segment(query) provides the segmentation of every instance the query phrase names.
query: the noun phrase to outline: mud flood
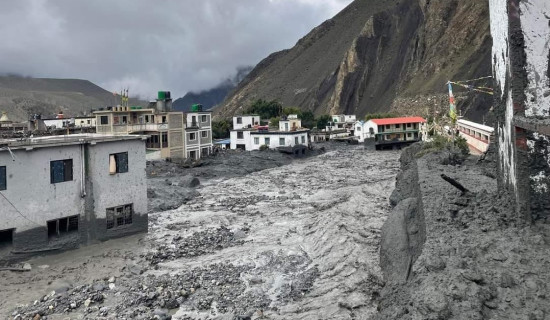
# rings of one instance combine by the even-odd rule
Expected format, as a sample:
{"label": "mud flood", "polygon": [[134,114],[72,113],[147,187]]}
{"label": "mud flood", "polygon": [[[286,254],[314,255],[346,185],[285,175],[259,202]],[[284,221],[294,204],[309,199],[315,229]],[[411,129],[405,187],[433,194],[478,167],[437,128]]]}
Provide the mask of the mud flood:
{"label": "mud flood", "polygon": [[367,152],[362,146],[332,145],[325,154],[237,177],[202,179],[198,195],[177,209],[150,214],[149,234],[111,241],[73,251],[31,259],[32,270],[26,273],[0,272],[0,313],[6,318],[32,318],[37,314],[50,319],[130,319],[323,319],[366,319],[376,312],[376,302],[382,283],[379,261],[380,230],[390,209],[388,202],[399,166],[397,152]]}

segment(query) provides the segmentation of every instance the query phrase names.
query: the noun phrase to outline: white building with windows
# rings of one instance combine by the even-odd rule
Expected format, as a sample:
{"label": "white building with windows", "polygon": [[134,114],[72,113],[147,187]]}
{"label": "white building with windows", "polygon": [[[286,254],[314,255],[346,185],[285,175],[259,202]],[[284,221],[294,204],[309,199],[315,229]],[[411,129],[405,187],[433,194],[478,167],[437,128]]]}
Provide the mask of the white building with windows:
{"label": "white building with windows", "polygon": [[465,138],[470,148],[476,153],[482,153],[486,152],[488,148],[490,143],[494,140],[494,128],[492,127],[470,121],[463,119],[459,119],[457,122],[457,128],[461,137]]}
{"label": "white building with windows", "polygon": [[[249,115],[245,116],[238,116],[233,118],[234,128],[230,133],[231,139],[231,149],[240,149],[248,151],[259,150],[263,146],[271,149],[284,148],[291,148],[299,146],[308,147],[310,142],[308,136],[310,130],[301,127],[301,120],[295,115],[290,115],[286,118],[280,121],[278,130],[272,130],[266,126],[259,126],[261,120],[259,116],[255,115]],[[240,122],[237,118],[241,118]]]}
{"label": "white building with windows", "polygon": [[202,105],[193,105],[190,112],[186,114],[185,141],[185,157],[191,159],[195,160],[208,155],[212,152],[213,143],[212,138],[211,111],[202,111]]}
{"label": "white building with windows", "polygon": [[81,244],[86,244],[139,232],[146,232],[148,227],[147,210],[147,192],[145,168],[145,150],[146,136],[132,135],[119,136],[92,134],[73,134],[75,135],[41,137],[22,140],[0,140],[0,256],[6,247],[16,251],[28,251],[45,249],[77,247]]}

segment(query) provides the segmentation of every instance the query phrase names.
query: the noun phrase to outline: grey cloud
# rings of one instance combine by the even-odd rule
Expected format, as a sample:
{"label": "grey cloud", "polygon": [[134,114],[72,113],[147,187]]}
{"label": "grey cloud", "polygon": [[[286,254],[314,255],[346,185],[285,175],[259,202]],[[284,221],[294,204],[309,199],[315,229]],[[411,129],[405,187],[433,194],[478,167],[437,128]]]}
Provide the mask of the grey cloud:
{"label": "grey cloud", "polygon": [[20,0],[16,1],[4,1],[0,15],[0,73],[15,73],[40,77],[86,78],[110,90],[116,90],[128,86],[133,93],[149,99],[157,90],[164,89],[173,91],[175,96],[181,96],[187,91],[195,91],[211,87],[232,74],[238,66],[253,65],[272,52],[291,47],[296,41],[314,27],[346,6],[351,0],[170,0],[163,1],[127,0],[109,1],[105,0]]}

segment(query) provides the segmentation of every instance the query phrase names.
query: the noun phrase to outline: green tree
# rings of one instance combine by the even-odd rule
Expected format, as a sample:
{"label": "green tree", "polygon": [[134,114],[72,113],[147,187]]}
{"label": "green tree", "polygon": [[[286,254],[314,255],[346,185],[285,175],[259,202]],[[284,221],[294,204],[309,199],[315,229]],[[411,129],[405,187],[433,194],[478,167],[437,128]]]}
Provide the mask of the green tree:
{"label": "green tree", "polygon": [[257,99],[246,111],[246,113],[251,114],[257,114],[263,119],[269,119],[280,116],[282,112],[282,105],[278,102],[274,100],[268,101],[261,99]]}
{"label": "green tree", "polygon": [[229,138],[230,136],[230,131],[232,128],[232,122],[226,119],[221,119],[223,120],[216,121],[212,121],[212,130],[213,138],[216,139],[220,139]]}
{"label": "green tree", "polygon": [[315,127],[316,124],[315,119],[313,112],[309,111],[303,111],[301,115],[302,127],[308,128],[312,129],[311,128]]}
{"label": "green tree", "polygon": [[270,119],[269,126],[272,127],[278,128],[279,126],[280,117],[274,117]]}
{"label": "green tree", "polygon": [[325,129],[326,125],[327,127],[328,122],[331,122],[332,118],[330,115],[325,115],[321,115],[318,119],[317,117],[317,128],[320,129]]}
{"label": "green tree", "polygon": [[284,107],[283,110],[283,115],[288,116],[288,115],[295,114],[301,117],[302,113],[302,112],[299,108],[295,107]]}

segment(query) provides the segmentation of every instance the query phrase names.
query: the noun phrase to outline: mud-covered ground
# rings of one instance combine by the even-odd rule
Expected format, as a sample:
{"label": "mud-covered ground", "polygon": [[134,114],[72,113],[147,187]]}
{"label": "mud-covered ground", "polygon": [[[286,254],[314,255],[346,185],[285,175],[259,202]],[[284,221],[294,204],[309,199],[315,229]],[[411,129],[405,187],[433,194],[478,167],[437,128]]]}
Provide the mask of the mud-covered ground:
{"label": "mud-covered ground", "polygon": [[[395,207],[383,229],[382,264],[386,279],[386,284],[381,293],[380,313],[374,318],[379,320],[402,319],[454,319],[458,320],[487,319],[510,319],[541,320],[550,319],[550,225],[544,222],[526,223],[521,215],[516,213],[512,196],[497,189],[494,161],[478,162],[476,158],[471,157],[461,165],[447,165],[445,155],[431,154],[419,159],[408,156],[409,150],[403,152],[405,173],[399,175],[396,189],[400,196],[393,194],[392,199],[403,198],[402,202]],[[441,178],[442,173],[462,184],[468,191],[463,193]],[[425,242],[421,245],[413,240],[425,232]],[[405,226],[396,216],[405,213]],[[409,257],[416,258],[415,252],[419,253],[416,261],[410,265]],[[400,239],[397,232],[387,231],[406,230]],[[420,196],[421,204],[415,208],[416,200]],[[392,227],[392,219],[399,224]]]}
{"label": "mud-covered ground", "polygon": [[[159,180],[151,185],[150,193],[157,192],[162,200],[166,188],[156,189],[154,185],[180,183],[196,192],[180,208],[150,214],[149,234],[115,240],[55,255],[30,259],[32,271],[23,273],[0,271],[0,313],[5,317],[33,318],[37,314],[53,319],[164,319],[170,316],[177,319],[365,319],[374,314],[382,284],[378,252],[380,230],[389,210],[388,197],[392,191],[398,167],[398,152],[367,152],[362,146],[330,145],[326,153],[299,160],[265,160],[260,153],[251,153],[248,162],[229,156],[221,160],[225,165],[212,165],[186,170],[172,168],[173,172],[167,175],[166,170],[149,168],[148,177]],[[275,163],[260,171],[253,167],[260,161]],[[200,185],[192,182],[192,177],[199,177]]]}

